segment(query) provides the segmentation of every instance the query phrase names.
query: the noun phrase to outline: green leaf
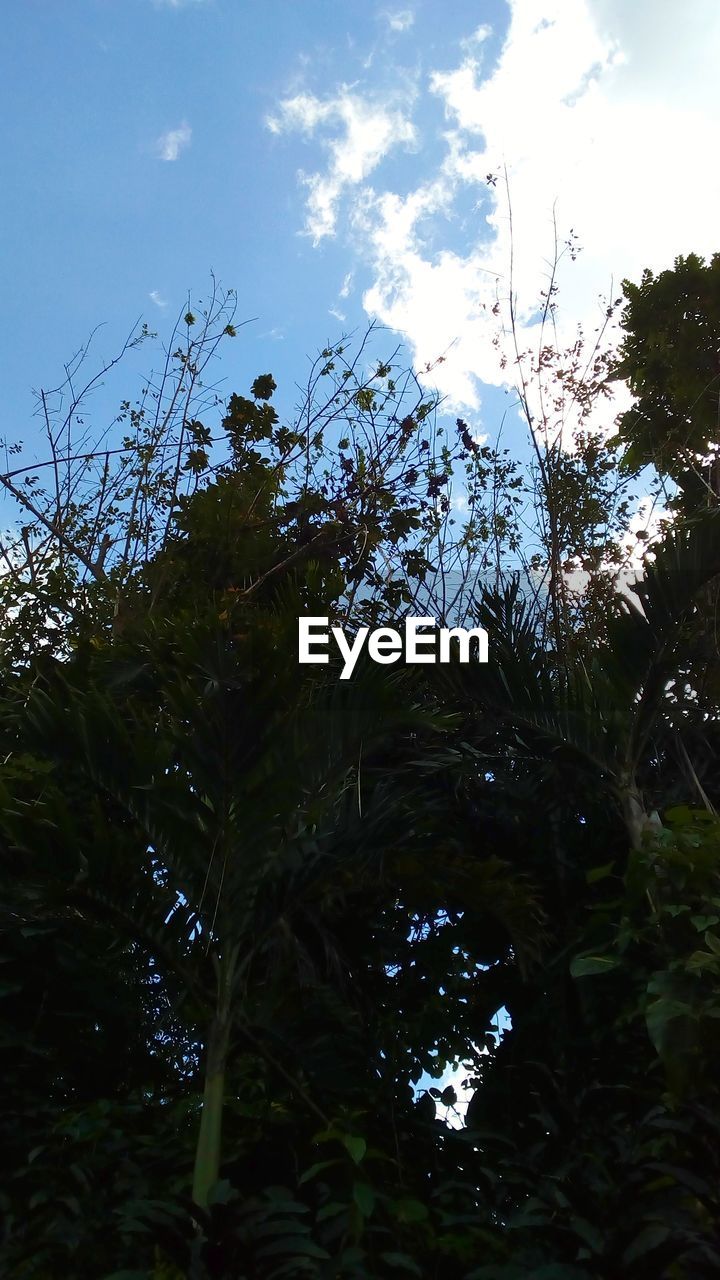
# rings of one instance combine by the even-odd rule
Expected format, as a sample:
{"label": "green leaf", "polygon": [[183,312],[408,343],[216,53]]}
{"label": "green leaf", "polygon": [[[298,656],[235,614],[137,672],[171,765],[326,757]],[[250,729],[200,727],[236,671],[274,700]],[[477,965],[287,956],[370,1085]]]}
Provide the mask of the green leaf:
{"label": "green leaf", "polygon": [[355,1164],[359,1164],[363,1159],[367,1149],[367,1145],[364,1138],[350,1135],[343,1135],[342,1140],[343,1144],[353,1160]]}
{"label": "green leaf", "polygon": [[701,915],[699,914],[690,916],[690,920],[698,932],[703,932],[717,924],[720,918],[716,915]]}
{"label": "green leaf", "polygon": [[649,1253],[667,1240],[671,1233],[671,1227],[661,1223],[652,1223],[643,1229],[623,1254],[622,1260],[624,1264],[628,1265]]}
{"label": "green leaf", "polygon": [[102,1280],[151,1280],[151,1274],[146,1270],[136,1270],[124,1269],[110,1273],[102,1277]]}
{"label": "green leaf", "polygon": [[532,1270],[524,1280],[590,1280],[590,1275],[586,1270],[568,1264],[558,1263],[551,1263]]}
{"label": "green leaf", "polygon": [[665,811],[664,818],[667,825],[676,826],[692,825],[695,811],[684,805],[679,806],[675,806]]}
{"label": "green leaf", "polygon": [[308,1258],[304,1260],[296,1256],[275,1267],[267,1273],[267,1280],[278,1280],[282,1277],[289,1277],[289,1280],[298,1280],[299,1276],[317,1277],[317,1268]]}
{"label": "green leaf", "polygon": [[691,954],[685,963],[686,970],[691,973],[699,973],[707,971],[716,973],[720,972],[720,956],[709,951],[702,951],[698,950]]}
{"label": "green leaf", "polygon": [[671,1024],[679,1019],[684,1019],[692,1016],[692,1008],[684,1002],[670,997],[660,997],[650,1003],[646,1011],[646,1023],[649,1036],[658,1054],[662,1057],[671,1046],[673,1037],[670,1031]]}
{"label": "green leaf", "polygon": [[278,1213],[290,1213],[303,1214],[309,1212],[307,1205],[301,1203],[293,1198],[292,1194],[287,1188],[280,1186],[274,1186],[265,1188],[264,1195],[272,1204],[274,1210]]}
{"label": "green leaf", "polygon": [[73,1215],[80,1216],[81,1212],[81,1206],[77,1197],[70,1195],[63,1195],[58,1198],[60,1202],[66,1205]]}
{"label": "green leaf", "polygon": [[274,1241],[257,1249],[255,1254],[259,1258],[267,1258],[281,1254],[287,1256],[294,1255],[300,1257],[309,1257],[326,1260],[330,1257],[327,1251],[305,1237],[298,1236]]}
{"label": "green leaf", "polygon": [[353,1199],[358,1208],[365,1218],[369,1218],[373,1212],[375,1204],[375,1193],[372,1187],[365,1183],[358,1182],[354,1184],[353,1191]]}
{"label": "green leaf", "polygon": [[666,1175],[670,1180],[688,1188],[700,1198],[706,1197],[711,1199],[713,1192],[710,1182],[699,1177],[690,1170],[663,1162],[652,1162],[647,1167]]}
{"label": "green leaf", "polygon": [[620,962],[618,957],[598,956],[577,956],[570,963],[570,974],[575,978],[600,974],[608,973],[617,968]]}
{"label": "green leaf", "polygon": [[583,1240],[592,1253],[599,1255],[603,1253],[604,1241],[603,1233],[599,1229],[599,1228],[584,1218],[576,1215],[571,1215],[569,1221],[571,1227],[579,1238]]}
{"label": "green leaf", "polygon": [[326,1220],[348,1210],[348,1204],[336,1201],[332,1201],[320,1209],[316,1215],[316,1219],[318,1223]]}
{"label": "green leaf", "polygon": [[304,1185],[315,1177],[323,1170],[332,1166],[343,1162],[338,1158],[313,1163],[299,1178],[298,1185]]}
{"label": "green leaf", "polygon": [[239,1194],[227,1179],[221,1179],[216,1182],[209,1192],[208,1197],[208,1206],[215,1204],[226,1204],[239,1198]]}
{"label": "green leaf", "polygon": [[428,1207],[419,1200],[407,1198],[395,1201],[392,1205],[392,1213],[401,1223],[410,1223],[424,1221],[428,1218],[429,1212]]}
{"label": "green leaf", "polygon": [[380,1253],[380,1258],[390,1266],[400,1269],[417,1276],[422,1276],[422,1273],[416,1262],[408,1255],[402,1252],[391,1251]]}
{"label": "green leaf", "polygon": [[297,1236],[298,1231],[304,1230],[296,1220],[280,1218],[274,1215],[255,1221],[251,1232],[258,1241],[268,1237],[275,1239],[285,1236]]}
{"label": "green leaf", "polygon": [[588,885],[594,884],[612,875],[615,864],[615,860],[601,866],[595,867],[586,873],[586,881]]}
{"label": "green leaf", "polygon": [[350,1245],[345,1248],[340,1256],[339,1261],[342,1264],[343,1268],[352,1267],[356,1268],[363,1265],[366,1259],[366,1251],[359,1246],[355,1245]]}

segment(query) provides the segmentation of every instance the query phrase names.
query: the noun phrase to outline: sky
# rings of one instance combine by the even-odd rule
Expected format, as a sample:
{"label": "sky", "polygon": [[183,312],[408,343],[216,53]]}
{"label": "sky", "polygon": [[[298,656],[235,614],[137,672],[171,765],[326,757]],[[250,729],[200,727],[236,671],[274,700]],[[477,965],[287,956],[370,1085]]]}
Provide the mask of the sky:
{"label": "sky", "polygon": [[[720,177],[718,165],[720,5],[711,0],[490,0],[486,2],[267,0],[263,5],[230,0],[5,0],[2,50],[2,336],[3,398],[0,438],[38,443],[32,390],[57,384],[66,362],[94,329],[96,358],[112,355],[139,316],[162,336],[188,297],[203,297],[211,273],[238,293],[238,318],[251,321],[225,349],[217,373],[227,391],[245,392],[257,373],[272,371],[287,405],[318,349],[373,320],[398,332],[417,368],[431,364],[448,412],[466,417],[474,434],[493,438],[506,402],[492,338],[494,300],[510,291],[510,260],[520,328],[531,338],[555,245],[576,234],[582,253],[561,261],[558,317],[563,334],[582,321],[591,333],[622,279],[670,266],[676,254],[717,250]],[[109,412],[99,392],[95,412]]]}

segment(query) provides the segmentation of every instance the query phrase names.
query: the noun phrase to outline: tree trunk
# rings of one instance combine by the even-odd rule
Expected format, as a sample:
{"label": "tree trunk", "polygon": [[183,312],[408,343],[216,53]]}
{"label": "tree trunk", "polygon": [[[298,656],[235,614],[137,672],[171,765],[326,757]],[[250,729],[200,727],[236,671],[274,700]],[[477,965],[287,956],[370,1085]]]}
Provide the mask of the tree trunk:
{"label": "tree trunk", "polygon": [[230,957],[216,965],[218,980],[218,992],[216,1012],[211,1024],[208,1038],[203,1103],[195,1159],[192,1196],[195,1203],[202,1209],[207,1209],[210,1190],[218,1180],[221,1161],[222,1137],[222,1120],[227,1062],[231,1025],[231,990],[236,955],[232,952]]}

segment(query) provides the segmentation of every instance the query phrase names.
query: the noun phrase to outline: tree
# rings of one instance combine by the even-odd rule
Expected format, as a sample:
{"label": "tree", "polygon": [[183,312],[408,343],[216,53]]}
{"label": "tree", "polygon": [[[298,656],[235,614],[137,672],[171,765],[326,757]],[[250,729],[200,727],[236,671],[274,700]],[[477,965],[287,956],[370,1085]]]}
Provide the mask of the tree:
{"label": "tree", "polygon": [[[340,558],[348,579],[346,612],[357,605],[361,586],[390,605],[413,598],[407,581],[425,573],[427,548],[437,536],[454,454],[440,442],[433,424],[436,397],[423,395],[416,377],[390,360],[371,361],[372,330],[352,349],[345,341],[324,349],[313,363],[291,426],[281,425],[271,399],[276,385],[270,374],[256,378],[249,397],[234,395],[227,401],[219,430],[200,420],[222,404],[216,388],[202,381],[221,342],[235,336],[235,297],[213,284],[210,301],[180,317],[164,350],[160,377],[149,376],[136,403],[124,400],[111,434],[89,439],[85,400],[96,385],[132,348],[153,338],[146,328],[133,332],[118,356],[76,388],[88,347],[66,368],[66,383],[57,393],[40,392],[49,457],[7,469],[0,483],[21,509],[23,524],[0,548],[5,569],[0,581],[6,616],[14,622],[2,637],[8,659],[21,661],[27,646],[65,654],[80,634],[96,627],[121,627],[142,569],[162,555],[182,503],[214,481],[242,472],[248,485],[255,474],[263,489],[246,497],[250,533],[257,527],[253,503],[280,503],[289,554],[301,558]],[[8,461],[22,446],[5,442]],[[253,580],[244,587],[249,595],[259,587]],[[278,573],[281,561],[264,571]]]}
{"label": "tree", "polygon": [[623,292],[626,302],[621,321],[625,333],[612,376],[626,381],[636,400],[632,408],[620,416],[618,439],[625,447],[623,467],[633,473],[650,464],[680,488],[679,508],[685,512],[716,503],[718,492],[718,410],[720,391],[720,254],[715,254],[707,264],[702,257],[693,254],[676,258],[673,269],[655,275],[646,269],[639,284],[623,281]]}
{"label": "tree", "polygon": [[[461,1280],[557,1275],[592,1280],[700,1277],[717,1272],[717,1084],[717,785],[711,767],[717,715],[697,696],[701,660],[717,681],[717,648],[698,624],[720,565],[720,534],[715,507],[675,525],[649,557],[633,603],[604,582],[596,597],[608,606],[597,634],[564,580],[563,554],[570,550],[603,574],[616,489],[610,454],[590,433],[574,455],[561,445],[569,418],[601,396],[607,364],[588,365],[581,352],[515,353],[537,466],[527,485],[499,446],[484,453],[461,420],[451,449],[427,395],[405,414],[393,360],[370,365],[342,343],[323,350],[291,426],[280,425],[270,374],[223,404],[220,430],[206,428],[196,478],[164,507],[159,537],[146,522],[129,561],[118,538],[85,591],[82,532],[68,506],[53,533],[65,576],[45,577],[61,625],[49,635],[39,607],[22,615],[22,648],[4,631],[0,822],[9,1008],[30,1089],[8,1060],[3,1080],[23,1119],[4,1125],[13,1164],[2,1265],[9,1276],[106,1275],[249,1277],[434,1275]],[[337,682],[337,669],[294,665],[297,616],[308,611],[352,624],[412,610],[425,592],[444,610],[465,607],[492,633],[488,666],[357,668],[352,683]],[[501,556],[527,495],[538,499],[537,575],[549,574],[553,590],[524,595]],[[463,1130],[445,1129],[435,1110],[458,1102],[454,1086],[416,1087],[463,1061],[472,1093]],[[28,558],[4,587],[14,608],[28,609],[41,563]],[[464,465],[474,500],[468,522],[453,533],[449,485]],[[457,554],[473,589],[452,604],[442,551]],[[100,1035],[115,1006],[133,1032],[107,1046]],[[65,1185],[66,1172],[93,1191],[88,1213]],[[41,970],[53,945],[64,965],[50,982]],[[472,575],[479,564],[496,572],[481,594]],[[499,1039],[493,1017],[504,1005],[513,1023]],[[125,499],[112,518],[128,537]]]}
{"label": "tree", "polygon": [[[193,1185],[196,1215],[208,1209],[222,1162],[221,1118],[229,1077],[244,1079],[242,1055],[288,1092],[300,1133],[310,1117],[356,1150],[351,1107],[363,1112],[378,1087],[394,1109],[398,1084],[381,1070],[383,1051],[410,1088],[440,1037],[451,1054],[467,1036],[449,1020],[428,1020],[412,970],[401,983],[377,978],[406,948],[411,917],[431,918],[445,901],[455,914],[474,897],[483,920],[498,914],[522,944],[523,917],[533,920],[532,898],[503,886],[501,863],[475,867],[413,763],[421,752],[424,770],[433,767],[432,741],[443,719],[417,706],[410,671],[392,679],[371,665],[348,687],[311,669],[305,678],[287,662],[300,610],[328,610],[341,592],[337,569],[314,559],[319,542],[293,544],[271,466],[249,453],[238,427],[236,450],[244,465],[224,473],[180,507],[176,530],[138,580],[124,627],[77,641],[73,655],[18,671],[5,703],[11,744],[55,777],[56,798],[71,784],[75,803],[53,835],[70,864],[66,883],[47,882],[37,891],[46,917],[102,923],[140,967],[152,970],[157,998],[174,1009],[182,1030],[167,1035],[189,1047],[174,1087],[193,1089],[198,1054],[204,1058],[204,1094]],[[394,991],[398,989],[411,1042],[397,1055]],[[362,1060],[362,1028],[374,1028],[376,1051]],[[253,404],[243,418],[252,446],[257,413]],[[96,815],[88,832],[71,813]],[[236,1121],[234,1142],[245,1140]],[[15,850],[26,847],[15,831]]]}

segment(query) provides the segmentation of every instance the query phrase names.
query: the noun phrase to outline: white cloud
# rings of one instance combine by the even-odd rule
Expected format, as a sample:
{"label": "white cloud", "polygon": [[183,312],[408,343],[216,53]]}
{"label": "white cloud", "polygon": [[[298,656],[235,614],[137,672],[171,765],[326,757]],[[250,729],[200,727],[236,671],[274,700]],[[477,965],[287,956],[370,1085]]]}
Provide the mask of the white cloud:
{"label": "white cloud", "polygon": [[190,145],[192,137],[192,130],[185,121],[177,128],[169,130],[160,136],[156,143],[156,155],[163,161],[172,162],[176,161],[182,151]]}
{"label": "white cloud", "polygon": [[168,305],[167,301],[161,296],[158,290],[152,290],[149,294],[150,300],[160,309],[165,309]]}
{"label": "white cloud", "polygon": [[[497,291],[507,298],[511,240],[503,178],[489,188],[485,178],[507,169],[513,216],[513,280],[522,339],[537,337],[537,308],[553,252],[553,210],[561,238],[574,227],[584,248],[576,263],[561,265],[558,319],[560,340],[565,342],[579,320],[591,334],[602,318],[600,295],[619,296],[622,277],[638,278],[645,265],[660,271],[679,254],[715,252],[720,211],[720,170],[713,162],[720,122],[716,69],[720,52],[720,8],[715,0],[694,0],[683,7],[681,21],[673,0],[509,0],[510,25],[489,72],[484,68],[490,32],[482,26],[460,44],[456,65],[432,72],[421,105],[424,122],[433,111],[444,115],[444,156],[408,190],[365,180],[393,144],[414,140],[413,122],[403,115],[401,130],[388,128],[372,148],[375,124],[360,111],[354,132],[338,103],[364,103],[358,94],[294,102],[278,127],[330,130],[328,170],[306,179],[308,227],[316,243],[335,229],[342,202],[348,199],[355,244],[373,280],[363,299],[368,314],[404,332],[420,367],[445,355],[433,378],[456,408],[477,408],[481,383],[503,384],[491,343],[496,323],[491,310]],[[461,244],[453,235],[459,207],[467,211],[468,197],[479,202],[475,231]],[[365,160],[346,170],[338,157],[354,151]],[[437,244],[443,218],[447,229],[444,249]],[[431,116],[425,136],[438,136]]]}
{"label": "white cloud", "polygon": [[201,3],[205,3],[205,0],[153,0],[155,7],[162,8],[179,9]]}
{"label": "white cloud", "polygon": [[497,358],[489,337],[492,318],[490,314],[497,286],[496,274],[485,263],[485,251],[481,248],[464,257],[448,249],[432,254],[425,252],[422,235],[423,220],[433,214],[451,213],[455,186],[447,171],[403,199],[393,193],[370,197],[356,212],[355,224],[364,233],[375,271],[375,281],[362,297],[365,312],[406,335],[412,346],[415,363],[420,370],[431,367],[431,381],[448,400],[448,409],[478,408],[477,377],[488,383],[497,380]]}
{"label": "white cloud", "polygon": [[460,44],[461,48],[468,50],[475,49],[483,44],[492,34],[492,28],[486,24],[480,24],[470,36],[461,39]]}
{"label": "white cloud", "polygon": [[299,94],[280,103],[278,111],[266,120],[268,127],[275,135],[298,130],[311,137],[320,126],[337,127],[336,136],[324,141],[330,157],[325,173],[301,174],[300,178],[307,191],[305,230],[316,246],[324,238],[335,234],[339,201],[346,190],[356,188],[375,170],[394,147],[414,145],[416,136],[414,127],[403,111],[389,104],[376,104],[343,86],[335,97],[322,100],[311,94]]}
{"label": "white cloud", "polygon": [[[720,21],[711,0],[697,0],[689,23],[678,26],[668,5],[642,0],[629,8],[612,0],[512,0],[510,29],[495,70],[485,79],[476,55],[469,51],[454,70],[431,76],[431,89],[443,106],[449,126],[445,173],[454,190],[483,185],[489,172],[507,165],[513,214],[514,282],[519,301],[518,315],[527,336],[547,274],[547,260],[552,254],[554,206],[561,231],[575,227],[586,249],[572,269],[561,276],[561,301],[567,321],[562,339],[578,319],[591,331],[600,318],[597,297],[626,276],[637,277],[644,266],[663,267],[680,252],[715,250],[720,189],[717,169],[707,163],[720,120],[717,99],[711,108],[706,87],[713,80],[706,39],[712,31],[715,57],[720,47]],[[478,398],[468,390],[477,381],[500,382],[487,358],[492,275],[507,279],[511,248],[509,221],[500,181],[494,191],[496,202],[471,252],[439,260],[406,240],[392,300],[381,289],[390,264],[378,256],[376,289],[366,299],[372,313],[390,323],[401,314],[415,350],[428,349],[427,322],[415,320],[418,302],[431,301],[438,319],[437,348],[444,344],[454,323],[456,340],[452,365],[444,370],[445,390],[472,407]],[[697,93],[693,51],[703,46],[707,72]],[[443,273],[427,299],[426,275],[442,265]]]}
{"label": "white cloud", "polygon": [[399,33],[405,32],[413,26],[415,19],[415,15],[411,9],[404,9],[403,10],[385,11],[380,15],[387,23],[391,31]]}
{"label": "white cloud", "polygon": [[346,273],[341,286],[339,296],[342,298],[347,298],[350,294],[353,287],[354,273],[351,271]]}

